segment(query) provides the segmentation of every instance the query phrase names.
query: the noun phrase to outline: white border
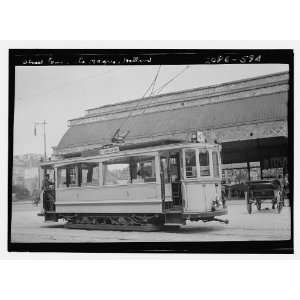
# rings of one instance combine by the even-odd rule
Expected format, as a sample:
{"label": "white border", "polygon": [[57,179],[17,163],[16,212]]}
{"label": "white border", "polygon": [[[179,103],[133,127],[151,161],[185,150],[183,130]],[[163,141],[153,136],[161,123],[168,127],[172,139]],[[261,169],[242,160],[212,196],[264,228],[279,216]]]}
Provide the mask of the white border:
{"label": "white border", "polygon": [[[52,299],[56,297],[63,299],[99,298],[140,299],[168,298],[177,299],[203,298],[242,299],[251,299],[255,298],[276,300],[286,298],[294,299],[298,292],[299,271],[300,263],[294,259],[299,259],[299,219],[295,218],[295,255],[240,255],[202,254],[196,255],[175,254],[171,255],[159,254],[91,254],[69,253],[6,253],[7,201],[7,148],[5,142],[1,148],[0,229],[0,258],[8,261],[0,261],[1,266],[0,277],[2,299],[24,299],[30,292],[30,299]],[[300,52],[300,43],[292,41],[218,41],[208,42],[202,41],[170,42],[152,41],[134,42],[64,41],[11,41],[0,43],[0,87],[1,100],[0,119],[1,141],[7,142],[8,122],[7,107],[8,91],[8,48],[132,48],[275,48],[279,49],[290,48],[295,49],[295,133],[299,122],[299,105],[297,101],[299,70],[298,56]],[[290,19],[298,19],[298,11],[289,7],[289,12],[285,14],[287,5],[281,4],[279,11],[273,8],[269,12],[275,15],[282,11],[279,15],[287,17],[281,18],[270,37],[292,37],[282,24]],[[257,9],[251,14],[254,38],[259,32],[255,25],[261,6],[249,3],[248,7]],[[300,141],[295,139],[295,184],[299,178],[299,160],[296,155],[300,150]],[[242,15],[235,19],[226,14],[228,19],[240,24]],[[205,11],[200,9],[196,12],[199,18],[205,17]],[[295,201],[295,216],[299,216],[299,204]],[[216,12],[214,18],[221,15],[212,3],[211,8]],[[299,192],[295,189],[295,199],[298,199]],[[236,31],[242,36],[241,29]],[[223,26],[217,25],[221,31]],[[53,26],[53,19],[49,24]]]}
{"label": "white border", "polygon": [[[32,42],[12,41],[10,42],[2,42],[0,50],[1,58],[0,70],[2,87],[1,92],[2,105],[1,108],[1,136],[3,140],[7,141],[7,128],[8,120],[7,107],[8,91],[7,87],[8,77],[8,48],[20,48],[24,47],[35,48],[81,48],[93,46],[95,48],[111,48],[116,47],[133,48],[139,46],[134,42],[125,41],[125,42],[92,41],[84,42],[74,42],[48,41],[42,42],[40,41]],[[258,42],[248,41],[241,43],[237,41],[231,42],[206,42],[206,48],[279,48],[295,48],[295,56],[300,50],[300,46],[299,42]],[[28,255],[13,253],[8,253],[5,251],[7,238],[7,208],[6,201],[1,201],[0,217],[1,221],[1,230],[0,234],[1,238],[1,250],[0,257],[25,257]],[[164,42],[158,41],[154,43],[153,41],[144,41],[142,45],[152,48],[203,48],[203,42],[198,42],[194,41],[190,42]],[[1,150],[1,199],[7,199],[7,148],[3,147]],[[47,254],[32,254],[28,257],[37,258],[47,257],[56,258],[68,258],[75,255],[77,257],[87,257],[85,254]],[[297,100],[297,87],[295,83],[295,130],[298,119],[296,112],[299,110]],[[216,254],[208,255],[194,255],[200,259],[211,258],[219,258],[225,256]],[[297,156],[295,158],[295,182],[297,182],[297,176],[299,168]],[[297,224],[297,217],[294,224],[295,236],[297,237],[299,230]],[[294,82],[297,83],[298,73],[297,64],[295,67],[295,77]],[[295,252],[299,247],[299,240],[295,238]],[[295,200],[295,215],[299,215],[297,204]],[[88,257],[99,257],[104,256],[100,254],[90,255],[89,253]],[[299,145],[295,139],[295,154]],[[245,257],[242,255],[234,255],[235,259]],[[295,192],[295,199],[297,199],[297,189]],[[138,257],[135,253],[132,257]],[[278,255],[278,257],[287,257]],[[116,255],[111,256],[116,258]]]}

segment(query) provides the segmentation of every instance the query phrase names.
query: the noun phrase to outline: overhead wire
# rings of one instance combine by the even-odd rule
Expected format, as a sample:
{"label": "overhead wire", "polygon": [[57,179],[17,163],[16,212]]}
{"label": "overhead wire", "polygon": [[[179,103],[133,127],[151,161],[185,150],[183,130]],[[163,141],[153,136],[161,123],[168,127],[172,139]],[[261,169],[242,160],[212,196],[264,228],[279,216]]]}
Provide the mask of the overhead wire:
{"label": "overhead wire", "polygon": [[[151,97],[153,94],[154,89],[155,85],[156,82],[161,68],[161,66],[160,66],[156,74],[152,88],[152,90],[149,96]],[[153,98],[148,105],[149,108],[152,104],[154,99],[155,98]],[[146,112],[147,107],[147,105],[143,110],[141,114],[141,115],[144,114],[145,110]]]}
{"label": "overhead wire", "polygon": [[160,65],[157,72],[153,82],[152,89],[150,95],[150,97],[153,93],[156,81],[158,77],[161,67],[161,65]]}
{"label": "overhead wire", "polygon": [[117,132],[118,134],[132,115],[135,110],[140,106],[141,102],[140,100],[141,100],[145,98],[150,89],[152,88],[150,95],[151,96],[154,89],[155,84],[159,73],[161,68],[161,64],[158,69],[154,78],[151,83],[146,90],[141,99],[138,101],[136,106],[134,107],[126,118],[118,128],[115,132],[113,138],[116,134]]}
{"label": "overhead wire", "polygon": [[165,87],[175,80],[180,76],[189,68],[191,67],[189,65],[184,68],[177,74],[164,84],[155,91],[154,90],[154,94],[158,95]]}
{"label": "overhead wire", "polygon": [[155,81],[152,81],[150,85],[149,85],[147,89],[143,95],[141,99],[145,98],[147,93],[148,93],[152,86],[153,86],[153,82]]}
{"label": "overhead wire", "polygon": [[[157,95],[168,85],[175,80],[185,72],[191,66],[187,65],[189,66],[186,66],[178,73],[169,80],[164,84],[156,90],[154,90],[155,84],[160,71],[161,66],[160,65],[153,80],[150,85],[147,89],[143,96],[138,102],[136,106],[131,111],[127,117],[121,125],[115,132],[113,136],[113,138],[120,133],[121,129],[126,123],[132,115],[133,113],[138,107],[141,103],[141,101],[146,95],[151,88],[152,86],[152,89],[150,95],[150,96]],[[146,111],[147,107],[145,107],[141,114],[141,115]],[[153,98],[150,103],[149,102],[148,107],[153,103]],[[130,131],[126,131],[128,132],[124,135],[127,136],[129,132]]]}
{"label": "overhead wire", "polygon": [[[183,69],[177,74],[169,80],[159,88],[158,87],[157,91],[161,92],[166,86],[176,79],[186,71],[191,66],[187,66]],[[160,119],[158,119],[156,125],[156,126],[160,127],[160,124],[164,122],[164,120]],[[154,97],[153,98],[149,104],[148,105],[149,108],[155,100],[156,98]],[[146,111],[147,107],[145,107],[141,114],[142,115]],[[151,97],[152,96],[155,96],[155,91],[154,93],[152,89]],[[158,75],[157,73],[156,80]]]}

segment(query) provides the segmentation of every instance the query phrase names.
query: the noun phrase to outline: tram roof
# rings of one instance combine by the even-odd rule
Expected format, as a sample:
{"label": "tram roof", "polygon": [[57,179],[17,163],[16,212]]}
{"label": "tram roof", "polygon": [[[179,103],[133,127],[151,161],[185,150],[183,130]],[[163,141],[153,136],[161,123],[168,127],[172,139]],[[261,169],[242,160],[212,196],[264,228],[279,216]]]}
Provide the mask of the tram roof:
{"label": "tram roof", "polygon": [[120,149],[118,152],[114,152],[105,154],[99,154],[99,150],[95,150],[94,155],[86,156],[81,156],[61,159],[42,162],[39,166],[44,167],[55,165],[64,165],[73,163],[77,163],[83,161],[104,160],[112,158],[140,155],[161,151],[176,150],[186,148],[207,148],[205,149],[221,148],[221,145],[217,144],[207,143],[196,143],[180,141],[171,140],[162,142],[147,143],[142,143],[135,145],[120,145]]}

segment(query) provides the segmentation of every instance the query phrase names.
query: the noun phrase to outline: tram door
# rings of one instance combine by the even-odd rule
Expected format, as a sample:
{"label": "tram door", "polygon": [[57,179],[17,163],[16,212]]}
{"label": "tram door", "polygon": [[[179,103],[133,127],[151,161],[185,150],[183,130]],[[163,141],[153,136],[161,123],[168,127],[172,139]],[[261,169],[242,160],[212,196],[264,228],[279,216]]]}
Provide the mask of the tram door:
{"label": "tram door", "polygon": [[174,151],[170,152],[164,153],[160,156],[161,174],[162,188],[162,193],[164,205],[164,210],[176,210],[182,208],[181,178],[180,157],[181,153],[178,151]]}

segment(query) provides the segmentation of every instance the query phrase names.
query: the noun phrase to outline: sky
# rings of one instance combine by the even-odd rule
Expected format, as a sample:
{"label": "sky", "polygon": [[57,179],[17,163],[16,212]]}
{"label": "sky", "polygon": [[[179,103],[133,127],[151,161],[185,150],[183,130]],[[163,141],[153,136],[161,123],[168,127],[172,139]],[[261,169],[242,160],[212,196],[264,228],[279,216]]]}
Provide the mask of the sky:
{"label": "sky", "polygon": [[[67,120],[84,116],[85,110],[104,105],[141,98],[153,80],[157,73],[159,66],[41,66],[37,67],[31,66],[17,66],[15,74],[15,99],[14,132],[14,156],[29,153],[43,154],[43,131],[42,126],[37,126],[37,135],[34,137],[34,122],[47,121],[46,130],[47,156],[52,154],[52,147],[57,145],[67,129]],[[160,87],[182,71],[181,75],[164,88],[160,93],[165,93],[200,87],[269,74],[287,71],[289,65],[270,64],[266,65],[190,65],[188,69],[183,65],[170,66],[166,65],[161,66],[154,90]]]}

